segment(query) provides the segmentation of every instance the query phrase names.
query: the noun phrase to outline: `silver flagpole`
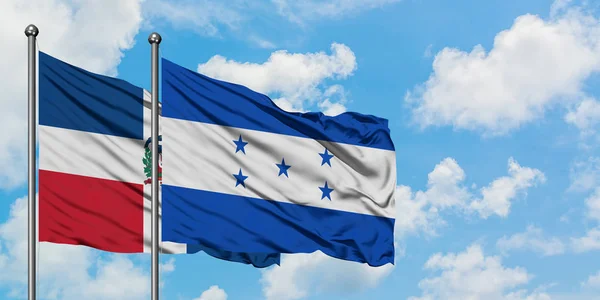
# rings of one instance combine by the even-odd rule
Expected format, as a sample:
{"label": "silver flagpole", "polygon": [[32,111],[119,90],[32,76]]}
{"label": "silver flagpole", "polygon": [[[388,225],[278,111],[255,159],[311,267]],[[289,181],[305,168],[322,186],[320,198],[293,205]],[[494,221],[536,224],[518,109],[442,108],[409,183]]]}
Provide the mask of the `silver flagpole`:
{"label": "silver flagpole", "polygon": [[36,114],[36,81],[37,77],[36,44],[36,38],[39,32],[38,28],[32,24],[25,28],[25,34],[28,39],[28,300],[36,300],[36,244],[37,240],[36,199],[36,125],[37,121]]}
{"label": "silver flagpole", "polygon": [[152,159],[151,196],[152,206],[151,210],[152,214],[151,221],[152,226],[151,231],[151,240],[152,244],[151,251],[151,271],[152,275],[151,300],[159,300],[159,217],[159,199],[158,164],[159,125],[158,127],[159,116],[158,95],[159,95],[158,84],[159,45],[162,39],[158,33],[153,33],[149,36],[148,40],[151,45],[151,85],[152,91],[151,95],[152,99],[151,114],[151,147]]}

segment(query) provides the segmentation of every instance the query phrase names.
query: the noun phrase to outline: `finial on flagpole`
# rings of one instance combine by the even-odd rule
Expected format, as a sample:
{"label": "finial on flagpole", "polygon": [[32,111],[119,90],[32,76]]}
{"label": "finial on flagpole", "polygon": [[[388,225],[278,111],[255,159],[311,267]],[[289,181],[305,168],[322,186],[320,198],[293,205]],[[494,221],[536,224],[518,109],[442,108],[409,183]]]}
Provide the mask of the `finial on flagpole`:
{"label": "finial on flagpole", "polygon": [[[35,25],[31,24],[27,26],[24,32],[27,37],[32,36],[37,37],[38,33],[39,35],[39,31],[38,29]],[[160,35],[159,38],[160,40]]]}
{"label": "finial on flagpole", "polygon": [[149,43],[152,44],[160,44],[162,40],[162,39],[159,33],[154,32],[152,33],[151,33],[148,39]]}

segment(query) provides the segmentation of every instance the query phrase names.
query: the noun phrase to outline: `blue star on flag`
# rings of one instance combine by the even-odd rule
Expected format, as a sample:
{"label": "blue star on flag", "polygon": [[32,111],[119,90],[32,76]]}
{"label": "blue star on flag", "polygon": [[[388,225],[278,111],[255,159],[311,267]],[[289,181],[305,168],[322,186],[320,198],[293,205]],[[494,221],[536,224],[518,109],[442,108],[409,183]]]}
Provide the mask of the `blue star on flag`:
{"label": "blue star on flag", "polygon": [[319,188],[322,192],[322,198],[320,199],[324,199],[326,197],[331,201],[330,193],[331,195],[331,193],[334,189],[329,188],[328,185],[327,181],[326,180],[324,187],[319,187]]}
{"label": "blue star on flag", "polygon": [[240,135],[238,140],[233,140],[236,146],[236,153],[241,150],[246,155],[244,147],[249,143],[242,140],[242,136]]}
{"label": "blue star on flag", "polygon": [[284,158],[282,158],[282,160],[281,164],[276,164],[278,167],[279,168],[279,172],[278,176],[282,175],[283,173],[286,177],[290,178],[289,177],[287,172],[290,167],[291,169],[291,166],[290,165],[286,165],[285,162]]}
{"label": "blue star on flag", "polygon": [[322,161],[321,166],[325,164],[326,163],[331,167],[330,159],[334,156],[330,154],[329,155],[328,148],[327,150],[326,148],[324,153],[320,153],[318,154],[322,157]]}
{"label": "blue star on flag", "polygon": [[241,184],[245,189],[245,185],[244,181],[249,177],[243,175],[242,172],[241,167],[238,174],[231,174],[235,177],[236,181],[236,187]]}

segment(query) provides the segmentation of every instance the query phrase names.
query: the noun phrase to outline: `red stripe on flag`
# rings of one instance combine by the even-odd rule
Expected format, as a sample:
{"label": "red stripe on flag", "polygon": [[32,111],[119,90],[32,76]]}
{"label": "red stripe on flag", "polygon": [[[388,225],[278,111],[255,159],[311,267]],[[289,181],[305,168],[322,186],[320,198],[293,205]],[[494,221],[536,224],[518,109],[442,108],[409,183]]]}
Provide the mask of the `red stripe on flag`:
{"label": "red stripe on flag", "polygon": [[83,245],[111,252],[128,253],[134,253],[143,252],[143,185],[55,172],[39,170],[39,237],[40,241],[64,244]]}

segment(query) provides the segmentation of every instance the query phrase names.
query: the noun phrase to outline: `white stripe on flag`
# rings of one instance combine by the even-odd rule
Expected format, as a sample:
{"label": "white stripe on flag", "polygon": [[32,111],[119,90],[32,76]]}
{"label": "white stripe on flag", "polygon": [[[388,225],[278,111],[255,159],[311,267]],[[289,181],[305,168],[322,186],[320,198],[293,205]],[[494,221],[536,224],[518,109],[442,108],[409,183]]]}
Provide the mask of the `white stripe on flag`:
{"label": "white stripe on flag", "polygon": [[140,140],[87,132],[40,125],[39,130],[39,138],[40,156],[39,168],[45,170],[97,178],[134,183],[142,183],[144,179],[142,158],[143,152],[143,141]]}
{"label": "white stripe on flag", "polygon": [[[395,152],[373,148],[322,141],[305,138],[168,118],[162,118],[162,127],[170,135],[163,137],[163,184],[193,189],[245,196],[350,212],[394,218],[393,195],[395,188]],[[319,188],[324,186],[325,180],[334,190],[331,195],[332,200],[321,199],[323,194]],[[245,180],[246,188],[235,185],[236,181],[232,174],[238,174],[240,167],[244,176],[250,176]],[[321,165],[322,159],[319,153],[324,153],[325,147],[335,156],[331,160],[331,167],[327,164]],[[243,141],[248,142],[245,148],[245,156],[240,150],[237,154],[233,140],[237,140],[241,134]],[[288,170],[289,178],[284,175],[278,176],[282,158],[292,167]]]}

